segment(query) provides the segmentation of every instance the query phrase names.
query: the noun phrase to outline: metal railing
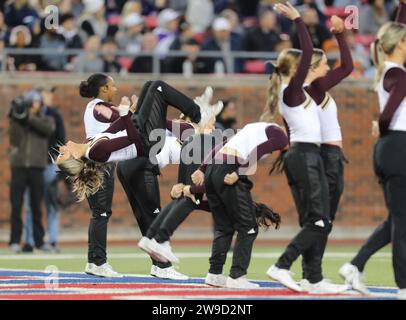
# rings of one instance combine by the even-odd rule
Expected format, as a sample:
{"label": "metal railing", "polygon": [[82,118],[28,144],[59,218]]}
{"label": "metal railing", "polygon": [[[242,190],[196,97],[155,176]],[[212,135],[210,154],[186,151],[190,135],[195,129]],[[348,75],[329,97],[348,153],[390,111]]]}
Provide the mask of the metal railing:
{"label": "metal railing", "polygon": [[[259,52],[237,51],[221,52],[223,51],[201,51],[196,54],[196,58],[221,58],[229,68],[226,73],[235,73],[234,65],[235,59],[270,60],[276,60],[278,53],[276,52]],[[27,48],[23,49],[9,48],[5,48],[1,53],[2,59],[1,72],[3,73],[7,72],[7,57],[11,55],[15,56],[18,55],[39,56],[43,55],[48,56],[56,55],[77,56],[88,52],[82,49],[67,49],[52,51],[46,48]],[[123,50],[119,50],[115,52],[116,60],[121,57],[128,57],[132,58],[141,57],[152,57],[153,64],[152,73],[154,76],[161,75],[161,65],[160,61],[168,57],[186,57],[189,55],[183,51],[169,51],[163,55],[155,52],[150,53],[142,52],[134,54]],[[339,54],[328,54],[327,57],[332,60],[339,58]],[[102,58],[104,53],[101,49],[100,50],[92,52]],[[68,70],[59,70],[62,71],[66,71],[73,72]]]}

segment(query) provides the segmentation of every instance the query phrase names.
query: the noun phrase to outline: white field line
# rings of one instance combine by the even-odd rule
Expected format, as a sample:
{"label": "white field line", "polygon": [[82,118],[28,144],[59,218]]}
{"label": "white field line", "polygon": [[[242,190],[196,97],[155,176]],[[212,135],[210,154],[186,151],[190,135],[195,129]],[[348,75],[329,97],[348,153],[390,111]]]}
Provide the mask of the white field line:
{"label": "white field line", "polygon": [[[21,254],[4,255],[0,255],[0,260],[58,260],[81,259],[81,260],[86,258],[86,253],[79,253],[77,254],[29,254],[25,255]],[[109,258],[116,259],[143,259],[148,256],[144,253],[108,253]],[[211,253],[194,253],[190,252],[176,253],[175,251],[176,256],[180,258],[209,258]],[[335,253],[325,253],[324,257],[329,258],[336,259],[347,258],[351,258],[356,254],[353,252],[337,252]],[[252,257],[262,259],[274,258],[278,258],[282,253],[282,252],[278,253],[253,253]],[[391,258],[392,254],[389,252],[384,252],[382,253],[378,253],[373,256],[375,258]],[[229,256],[231,257],[232,253],[230,252]]]}

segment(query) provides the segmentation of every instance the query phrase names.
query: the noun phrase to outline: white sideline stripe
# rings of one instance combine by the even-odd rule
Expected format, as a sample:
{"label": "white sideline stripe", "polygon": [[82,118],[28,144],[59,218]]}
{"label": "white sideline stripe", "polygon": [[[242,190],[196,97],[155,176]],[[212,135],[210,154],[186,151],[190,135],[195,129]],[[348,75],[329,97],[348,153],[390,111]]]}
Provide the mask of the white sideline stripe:
{"label": "white sideline stripe", "polygon": [[[0,260],[56,260],[79,259],[86,259],[86,253],[79,253],[77,254],[30,254],[26,255],[22,254],[0,255]],[[144,253],[111,253],[107,255],[109,258],[118,259],[137,259],[146,258],[148,255]],[[175,255],[180,258],[209,258],[211,253],[176,253],[175,251]],[[353,252],[341,252],[339,253],[325,253],[323,257],[332,258],[351,258],[356,254]],[[278,253],[253,253],[252,257],[255,258],[267,259],[268,258],[277,258],[283,253],[282,252]],[[388,252],[386,253],[378,253],[373,256],[375,258],[391,258],[392,254]],[[230,252],[230,258],[233,254]]]}

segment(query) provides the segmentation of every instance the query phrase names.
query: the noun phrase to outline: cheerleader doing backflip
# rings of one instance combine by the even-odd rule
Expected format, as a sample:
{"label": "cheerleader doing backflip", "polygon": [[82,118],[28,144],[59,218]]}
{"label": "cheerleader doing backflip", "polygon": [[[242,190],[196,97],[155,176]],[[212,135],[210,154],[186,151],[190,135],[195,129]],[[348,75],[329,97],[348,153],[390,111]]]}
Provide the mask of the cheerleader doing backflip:
{"label": "cheerleader doing backflip", "polygon": [[[99,170],[100,164],[110,162],[126,160],[142,156],[151,158],[153,162],[159,161],[162,148],[157,141],[150,139],[152,131],[156,129],[166,131],[166,117],[168,104],[173,106],[189,117],[194,122],[202,126],[211,118],[214,113],[222,107],[222,101],[213,106],[204,105],[204,101],[195,98],[195,102],[164,82],[156,80],[149,88],[142,103],[137,103],[137,97],[132,97],[133,104],[129,108],[130,102],[126,96],[118,108],[121,117],[111,124],[108,129],[90,139],[85,143],[75,143],[70,141],[59,149],[60,153],[55,162],[61,170],[72,177],[76,194],[80,200],[87,195],[97,192],[103,182],[103,171]],[[162,138],[163,149],[166,138],[164,134]],[[159,152],[153,154],[154,150]],[[156,156],[157,160],[152,159]]]}

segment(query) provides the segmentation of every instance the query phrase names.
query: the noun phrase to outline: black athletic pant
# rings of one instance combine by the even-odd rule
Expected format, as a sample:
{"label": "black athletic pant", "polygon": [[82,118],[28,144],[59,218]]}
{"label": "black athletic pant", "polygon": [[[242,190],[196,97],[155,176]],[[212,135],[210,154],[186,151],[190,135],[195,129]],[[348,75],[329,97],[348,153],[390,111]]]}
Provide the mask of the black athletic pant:
{"label": "black athletic pant", "polygon": [[[344,166],[345,158],[341,148],[333,145],[321,144],[321,154],[323,161],[326,176],[328,184],[329,193],[330,211],[329,218],[333,224],[337,211],[339,202],[344,189]],[[303,278],[307,279],[309,275],[308,274],[313,267],[311,264],[316,263],[316,259],[311,258],[315,256],[321,255],[321,259],[323,258],[327,243],[327,237],[325,242],[321,243],[319,247],[315,246],[305,252],[302,256],[302,262]],[[320,249],[320,255],[315,251]]]}
{"label": "black athletic pant", "polygon": [[105,172],[103,186],[93,195],[88,196],[87,199],[92,215],[89,226],[88,233],[88,262],[93,263],[99,266],[107,262],[106,252],[107,240],[107,227],[109,219],[112,213],[112,203],[114,188],[115,164],[109,163],[107,166],[107,172]]}
{"label": "black athletic pant", "polygon": [[355,265],[362,271],[366,263],[370,256],[390,242],[392,242],[392,258],[396,284],[401,289],[406,289],[406,184],[406,132],[402,131],[391,131],[386,135],[379,139],[375,146],[374,153],[374,168],[384,192],[385,202],[388,209],[388,219],[377,228],[359,252],[352,262]]}
{"label": "black athletic pant", "polygon": [[41,204],[43,197],[44,184],[43,175],[43,168],[11,168],[11,182],[10,189],[11,211],[11,235],[9,244],[19,244],[21,239],[23,223],[22,224],[21,214],[25,190],[28,188],[30,193],[30,202],[33,219],[33,231],[35,246],[38,248],[44,244],[44,229],[42,225],[42,215]]}
{"label": "black athletic pant", "polygon": [[234,185],[230,186],[224,183],[224,179],[225,175],[238,170],[237,165],[217,164],[213,164],[208,166],[205,176],[206,193],[214,220],[214,238],[212,246],[212,251],[210,259],[210,267],[209,272],[215,274],[221,274],[232,240],[234,233],[237,232],[237,236],[233,251],[233,257],[232,266],[230,272],[230,277],[234,279],[246,275],[248,267],[250,262],[253,244],[258,234],[258,226],[256,220],[255,211],[250,191],[252,187],[252,183],[245,177],[241,177]]}
{"label": "black athletic pant", "polygon": [[[317,145],[309,143],[294,143],[284,157],[284,168],[296,207],[299,214],[299,224],[302,228],[288,246],[285,251],[277,261],[276,266],[283,269],[289,269],[295,260],[302,255],[308,268],[307,272],[307,279],[312,283],[317,283],[323,279],[322,272],[322,253],[320,249],[327,240],[328,235],[331,229],[328,186],[323,161],[320,154],[320,149]],[[310,249],[310,253],[306,252]]]}
{"label": "black athletic pant", "polygon": [[199,206],[194,203],[191,199],[187,197],[182,198],[173,200],[166,206],[154,221],[150,227],[147,233],[147,237],[151,239],[154,238],[158,243],[162,243],[168,241],[178,227],[194,210],[198,210]]}
{"label": "black athletic pant", "polygon": [[151,132],[155,129],[166,130],[167,108],[169,104],[182,112],[182,113],[191,118],[192,121],[196,123],[200,122],[200,107],[191,99],[166,83],[162,81],[158,80],[159,81],[147,82],[142,90],[140,98],[137,104],[136,112],[133,115],[133,121],[135,126],[140,133],[143,150],[145,155],[149,157],[150,150],[155,145],[159,143],[160,148],[158,150],[154,150],[156,155],[160,150],[165,142],[161,140],[156,141],[150,140],[151,136]]}
{"label": "black athletic pant", "polygon": [[[155,167],[151,164],[147,158],[143,157],[120,162],[117,164],[117,175],[125,191],[132,209],[133,214],[136,219],[142,235],[145,236],[152,223],[157,217],[161,209],[160,204],[160,192],[157,177],[158,172],[155,172]],[[162,268],[170,267],[172,263],[163,263],[152,259],[152,264]]]}

